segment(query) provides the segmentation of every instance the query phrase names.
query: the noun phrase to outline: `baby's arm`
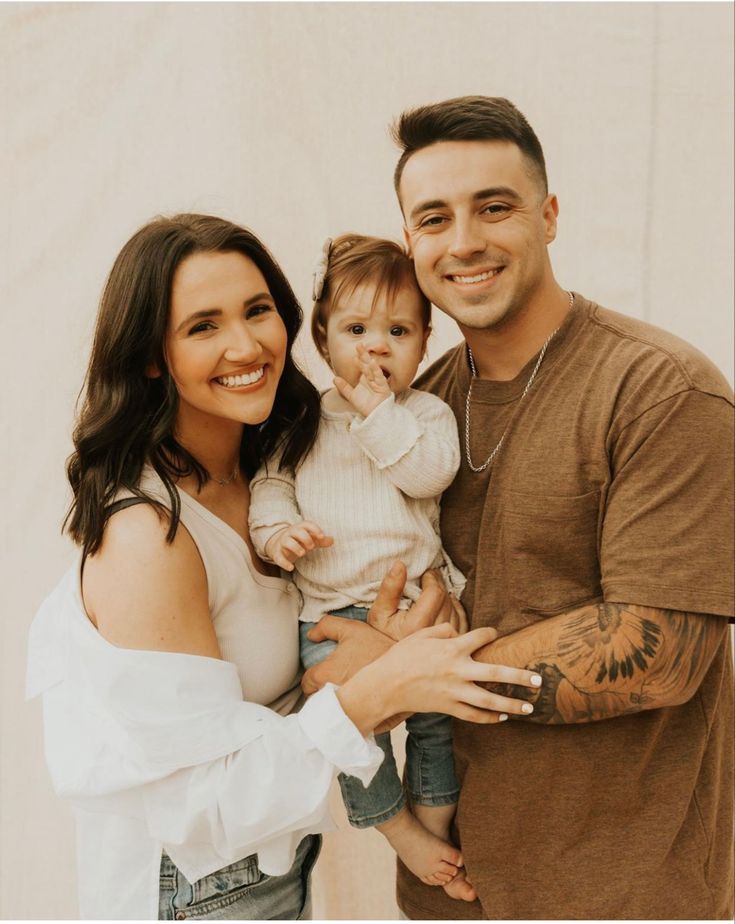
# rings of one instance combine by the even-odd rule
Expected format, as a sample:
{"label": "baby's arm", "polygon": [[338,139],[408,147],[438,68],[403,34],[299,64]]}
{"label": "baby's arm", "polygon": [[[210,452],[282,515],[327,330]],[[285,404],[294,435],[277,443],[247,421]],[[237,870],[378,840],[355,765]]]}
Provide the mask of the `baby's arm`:
{"label": "baby's arm", "polygon": [[443,401],[428,393],[414,392],[409,406],[397,403],[392,395],[377,406],[363,421],[354,421],[349,430],[366,454],[404,494],[416,498],[438,497],[451,483],[460,465],[460,446],[456,422],[452,411]]}
{"label": "baby's arm", "polygon": [[294,476],[291,471],[277,468],[277,462],[271,460],[267,468],[263,465],[250,482],[250,494],[249,527],[254,546],[260,557],[277,565],[287,571],[295,570],[293,562],[315,548],[331,546],[333,539],[325,535],[320,527],[312,522],[303,520],[296,497]]}

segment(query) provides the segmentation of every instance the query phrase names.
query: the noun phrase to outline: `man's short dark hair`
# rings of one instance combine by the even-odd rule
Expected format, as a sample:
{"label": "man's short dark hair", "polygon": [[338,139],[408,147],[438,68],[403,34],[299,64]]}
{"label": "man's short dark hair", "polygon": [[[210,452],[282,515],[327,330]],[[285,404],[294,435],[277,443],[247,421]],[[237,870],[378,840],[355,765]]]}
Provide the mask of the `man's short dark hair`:
{"label": "man's short dark hair", "polygon": [[499,97],[463,96],[405,111],[391,126],[392,138],[402,150],[394,175],[394,184],[397,195],[405,164],[414,153],[435,143],[449,141],[508,141],[514,143],[526,158],[530,171],[543,187],[544,195],[549,191],[543,150],[537,136],[524,116],[509,100]]}

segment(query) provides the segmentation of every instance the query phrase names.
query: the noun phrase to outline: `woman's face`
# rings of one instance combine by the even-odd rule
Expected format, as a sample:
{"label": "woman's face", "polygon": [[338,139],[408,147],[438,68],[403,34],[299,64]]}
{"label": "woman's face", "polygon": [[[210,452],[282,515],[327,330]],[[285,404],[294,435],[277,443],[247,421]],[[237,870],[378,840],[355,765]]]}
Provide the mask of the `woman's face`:
{"label": "woman's face", "polygon": [[180,398],[177,430],[191,431],[192,427],[212,428],[213,423],[226,421],[254,425],[262,423],[270,414],[286,358],[287,332],[262,274],[252,260],[237,252],[208,252],[191,255],[179,265],[174,276],[165,349],[166,359]]}

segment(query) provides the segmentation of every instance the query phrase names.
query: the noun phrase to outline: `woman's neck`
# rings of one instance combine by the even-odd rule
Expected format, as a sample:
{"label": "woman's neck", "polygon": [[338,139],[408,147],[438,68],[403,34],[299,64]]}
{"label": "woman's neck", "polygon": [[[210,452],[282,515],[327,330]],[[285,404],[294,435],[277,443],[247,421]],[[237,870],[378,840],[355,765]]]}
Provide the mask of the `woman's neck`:
{"label": "woman's neck", "polygon": [[209,417],[204,421],[195,422],[186,419],[186,415],[179,415],[175,430],[175,437],[178,443],[198,461],[208,472],[213,479],[219,482],[230,479],[239,466],[240,452],[243,430],[243,424],[223,418],[220,422]]}

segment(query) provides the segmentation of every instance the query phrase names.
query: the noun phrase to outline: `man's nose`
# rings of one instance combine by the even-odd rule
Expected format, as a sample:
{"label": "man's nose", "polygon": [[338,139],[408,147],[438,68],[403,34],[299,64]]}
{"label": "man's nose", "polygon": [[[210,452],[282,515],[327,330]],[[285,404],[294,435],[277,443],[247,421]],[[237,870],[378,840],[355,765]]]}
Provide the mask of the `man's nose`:
{"label": "man's nose", "polygon": [[456,258],[465,260],[485,250],[488,242],[482,232],[482,227],[474,219],[456,220],[453,230],[449,248],[449,253]]}
{"label": "man's nose", "polygon": [[241,324],[234,325],[228,333],[228,341],[223,358],[230,362],[238,362],[244,364],[255,362],[263,352],[263,347],[246,322]]}

